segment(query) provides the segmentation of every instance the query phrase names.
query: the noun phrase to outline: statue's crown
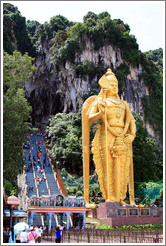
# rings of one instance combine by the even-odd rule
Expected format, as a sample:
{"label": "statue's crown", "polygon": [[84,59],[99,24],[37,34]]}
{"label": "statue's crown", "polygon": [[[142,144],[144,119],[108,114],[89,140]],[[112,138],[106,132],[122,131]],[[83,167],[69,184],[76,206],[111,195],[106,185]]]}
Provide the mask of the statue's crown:
{"label": "statue's crown", "polygon": [[108,68],[106,73],[105,74],[105,75],[109,81],[112,81],[118,83],[117,79],[116,79],[115,75],[110,68]]}
{"label": "statue's crown", "polygon": [[118,85],[118,81],[115,76],[115,75],[110,68],[108,68],[106,73],[100,78],[99,83],[100,87],[103,88],[108,88],[110,84],[110,82],[116,82]]}
{"label": "statue's crown", "polygon": [[111,75],[115,76],[115,75],[110,68],[108,68],[106,73],[104,74],[107,76]]}

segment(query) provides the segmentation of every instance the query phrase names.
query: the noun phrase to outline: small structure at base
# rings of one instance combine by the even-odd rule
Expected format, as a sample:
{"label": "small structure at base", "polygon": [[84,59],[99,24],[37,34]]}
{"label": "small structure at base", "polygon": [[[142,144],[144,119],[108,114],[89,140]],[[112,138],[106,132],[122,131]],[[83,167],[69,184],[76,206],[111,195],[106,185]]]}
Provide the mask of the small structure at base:
{"label": "small structure at base", "polygon": [[120,206],[119,203],[107,202],[108,203],[103,203],[99,204],[99,207],[91,210],[91,214],[89,211],[89,215],[90,214],[96,215],[94,217],[101,220],[102,224],[113,226],[138,224],[162,223],[163,223],[163,208],[161,207],[147,207],[125,206]]}

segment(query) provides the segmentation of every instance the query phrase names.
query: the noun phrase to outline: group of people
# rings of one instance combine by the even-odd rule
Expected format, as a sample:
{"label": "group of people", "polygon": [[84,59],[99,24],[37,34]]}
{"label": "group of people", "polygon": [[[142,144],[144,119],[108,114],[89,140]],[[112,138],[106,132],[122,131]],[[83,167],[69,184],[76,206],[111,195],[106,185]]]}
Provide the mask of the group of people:
{"label": "group of people", "polygon": [[33,184],[31,187],[30,185],[28,191],[32,191],[33,193]]}
{"label": "group of people", "polygon": [[25,229],[20,235],[20,243],[41,243],[41,239],[43,234],[43,230],[42,226],[36,225],[35,229],[32,225],[30,228],[30,232],[28,234]]}
{"label": "group of people", "polygon": [[[20,237],[20,243],[41,243],[41,241],[43,233],[43,227],[41,226],[36,225],[35,228],[32,225],[29,230],[28,232],[26,228],[26,226],[20,234],[19,239]],[[6,243],[16,243],[17,234],[15,232],[14,228],[10,228],[9,230],[6,228],[4,228],[3,233],[3,242]]]}
{"label": "group of people", "polygon": [[[42,181],[46,181],[45,175],[44,174],[42,169],[39,173],[42,173],[43,174],[39,176],[38,173],[35,177],[37,184],[38,187],[41,182],[42,184]],[[41,171],[42,171],[43,172],[41,172]]]}
{"label": "group of people", "polygon": [[24,142],[22,146],[23,148],[24,149],[29,149],[30,148],[30,144],[28,140],[25,145],[25,143]]}
{"label": "group of people", "polygon": [[[75,198],[66,197],[66,198],[62,196],[48,197],[49,198],[41,197],[34,196],[28,199],[28,206],[58,206],[63,207],[61,206],[68,207],[85,207],[85,201],[83,197]],[[44,189],[42,192],[42,195],[44,195]]]}
{"label": "group of people", "polygon": [[8,229],[8,228],[5,227],[3,230],[3,243],[12,243],[13,240],[15,240],[15,236],[13,228]]}

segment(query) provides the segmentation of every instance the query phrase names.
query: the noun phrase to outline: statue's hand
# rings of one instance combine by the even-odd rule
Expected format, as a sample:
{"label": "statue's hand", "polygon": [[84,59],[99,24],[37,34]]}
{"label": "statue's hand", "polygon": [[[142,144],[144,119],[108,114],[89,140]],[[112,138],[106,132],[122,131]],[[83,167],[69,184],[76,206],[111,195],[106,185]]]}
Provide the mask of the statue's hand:
{"label": "statue's hand", "polygon": [[134,136],[130,134],[126,134],[124,140],[125,143],[129,143],[133,142],[134,138]]}
{"label": "statue's hand", "polygon": [[98,107],[100,111],[104,113],[105,112],[106,102],[104,101],[100,101],[102,102],[98,102]]}

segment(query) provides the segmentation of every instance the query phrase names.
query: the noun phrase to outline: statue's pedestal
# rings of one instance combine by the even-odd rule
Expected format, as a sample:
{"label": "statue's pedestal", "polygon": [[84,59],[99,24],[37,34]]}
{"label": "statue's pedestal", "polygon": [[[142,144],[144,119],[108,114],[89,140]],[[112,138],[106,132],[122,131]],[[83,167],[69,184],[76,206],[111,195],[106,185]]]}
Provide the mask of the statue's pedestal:
{"label": "statue's pedestal", "polygon": [[119,203],[115,203],[110,202],[106,203],[101,203],[98,208],[95,209],[91,211],[91,217],[96,217],[96,218],[101,220],[102,224],[106,224],[111,226],[118,225],[129,225],[136,224],[163,223],[163,208],[161,207],[136,207],[128,206],[124,207],[119,205]]}

